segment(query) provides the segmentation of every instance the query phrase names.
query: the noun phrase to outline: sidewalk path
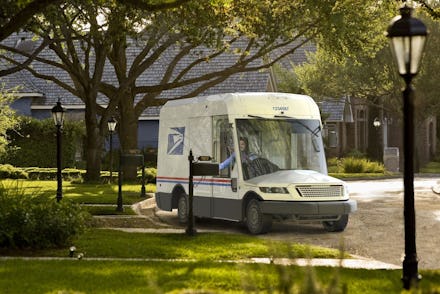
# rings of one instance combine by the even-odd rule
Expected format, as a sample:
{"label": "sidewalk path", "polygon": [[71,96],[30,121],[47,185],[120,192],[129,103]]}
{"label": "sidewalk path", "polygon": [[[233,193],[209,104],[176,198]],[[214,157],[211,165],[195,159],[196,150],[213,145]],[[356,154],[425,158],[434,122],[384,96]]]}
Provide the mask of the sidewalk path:
{"label": "sidewalk path", "polygon": [[[401,269],[401,267],[373,260],[365,259],[345,259],[341,260],[337,259],[310,259],[300,258],[296,259],[278,258],[270,259],[272,258],[249,258],[251,259],[239,260],[216,260],[212,262],[221,263],[248,263],[263,264],[292,265],[317,267],[315,266],[326,267],[338,267],[354,269],[385,270],[394,270]],[[54,260],[77,261],[131,261],[140,262],[138,261],[147,262],[195,262],[198,260],[190,259],[166,259],[144,258],[109,258],[89,257],[85,256],[80,258],[64,257],[24,257],[2,256],[0,260],[29,260],[50,261]]]}

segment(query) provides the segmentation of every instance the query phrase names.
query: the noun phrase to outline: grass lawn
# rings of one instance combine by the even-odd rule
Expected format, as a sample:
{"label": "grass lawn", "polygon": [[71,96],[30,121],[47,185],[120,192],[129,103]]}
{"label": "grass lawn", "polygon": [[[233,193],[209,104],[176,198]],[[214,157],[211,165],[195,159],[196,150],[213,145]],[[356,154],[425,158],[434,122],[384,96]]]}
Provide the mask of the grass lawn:
{"label": "grass lawn", "polygon": [[[0,256],[15,256],[23,258],[0,259],[0,293],[168,293],[400,293],[402,288],[401,280],[401,270],[353,270],[336,268],[283,266],[271,264],[255,264],[239,262],[253,257],[324,258],[339,258],[342,254],[337,250],[278,241],[272,241],[248,235],[213,233],[200,233],[193,237],[183,234],[128,233],[113,230],[92,228],[70,244],[76,247],[76,254],[83,253],[84,259],[68,258],[69,248],[42,250],[10,250],[0,249]],[[117,197],[117,185],[101,185],[75,184],[63,182],[63,196],[79,203],[96,204],[114,204]],[[21,189],[30,195],[55,195],[56,183],[52,181],[22,181],[2,180],[4,185]],[[421,271],[423,278],[421,285],[421,293],[440,293],[440,271]],[[123,186],[123,196],[124,204],[131,204],[140,200],[140,185],[127,185]],[[62,257],[68,259],[52,260],[23,259],[24,257],[42,257]],[[90,208],[105,213],[108,208],[98,205]],[[341,291],[334,291],[331,285],[335,285]],[[151,193],[155,188],[150,186],[146,190]],[[106,258],[106,260],[93,260],[93,258]]]}
{"label": "grass lawn", "polygon": [[[87,204],[115,204],[118,196],[118,185],[112,184],[75,184],[67,181],[63,181],[63,197],[70,199],[78,203]],[[55,197],[57,186],[56,181],[42,181],[20,180],[8,180],[0,180],[0,182],[6,187],[16,188],[25,190],[25,194],[34,195],[46,195]],[[140,196],[141,188],[141,184],[123,184],[122,188],[123,204],[133,204],[143,199]],[[155,184],[146,184],[146,191],[148,193],[155,192]]]}
{"label": "grass lawn", "polygon": [[[232,260],[245,259],[253,257],[294,257],[339,258],[340,254],[339,250],[277,241],[270,241],[248,235],[217,233],[199,233],[192,237],[183,234],[141,233],[130,233],[108,229],[90,229],[71,244],[77,248],[77,252],[85,253],[85,257],[122,258],[179,259],[204,260]],[[10,251],[0,250],[0,255],[68,257],[68,248],[59,249],[32,251],[26,250]]]}
{"label": "grass lawn", "polygon": [[[80,260],[75,258],[60,260],[34,260],[18,259],[0,260],[0,285],[1,293],[196,293],[296,293],[294,292],[283,292],[282,288],[295,289],[312,285],[322,290],[335,282],[340,289],[345,288],[351,293],[399,293],[402,287],[400,280],[401,270],[355,270],[319,267],[314,268],[233,262],[253,257],[290,257],[339,258],[340,252],[336,250],[277,241],[271,241],[248,235],[213,233],[200,233],[193,237],[182,234],[127,233],[113,230],[92,229],[73,243],[77,249],[77,253],[85,253],[84,258]],[[426,293],[435,293],[427,290],[440,290],[440,271],[422,271],[423,279],[421,285]],[[49,256],[68,257],[68,248],[55,250],[6,252],[0,250],[0,255]],[[122,258],[122,260],[92,260],[91,257]],[[309,289],[303,289],[303,293],[337,293],[335,292],[313,292]],[[138,258],[147,260],[130,260],[130,258]],[[170,261],[161,261],[157,259],[170,259]],[[226,259],[230,262],[218,262]]]}
{"label": "grass lawn", "polygon": [[[206,261],[183,262],[179,261],[168,262],[152,261],[105,261],[81,260],[0,260],[0,287],[3,293],[122,293],[344,293],[340,291],[326,291],[334,281],[339,289],[345,289],[347,293],[400,293],[402,288],[400,279],[402,271],[392,270],[385,271],[357,270],[318,267],[312,268],[302,268],[294,266],[282,266],[267,264],[222,263]],[[440,289],[440,272],[422,272],[421,293],[437,293]],[[322,291],[312,291],[313,287]]]}

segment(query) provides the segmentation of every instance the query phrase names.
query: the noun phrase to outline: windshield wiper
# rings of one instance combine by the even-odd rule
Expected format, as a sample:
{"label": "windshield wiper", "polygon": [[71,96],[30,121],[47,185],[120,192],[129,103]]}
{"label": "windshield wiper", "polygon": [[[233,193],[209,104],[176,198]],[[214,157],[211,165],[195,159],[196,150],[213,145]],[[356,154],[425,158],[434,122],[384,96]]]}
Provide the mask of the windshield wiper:
{"label": "windshield wiper", "polygon": [[287,116],[283,115],[276,115],[273,117],[278,118],[285,118],[294,119],[293,123],[297,123],[299,124],[305,128],[313,135],[316,137],[318,137],[318,134],[321,130],[321,128],[319,124],[318,127],[313,130],[309,127],[300,121],[292,117]]}

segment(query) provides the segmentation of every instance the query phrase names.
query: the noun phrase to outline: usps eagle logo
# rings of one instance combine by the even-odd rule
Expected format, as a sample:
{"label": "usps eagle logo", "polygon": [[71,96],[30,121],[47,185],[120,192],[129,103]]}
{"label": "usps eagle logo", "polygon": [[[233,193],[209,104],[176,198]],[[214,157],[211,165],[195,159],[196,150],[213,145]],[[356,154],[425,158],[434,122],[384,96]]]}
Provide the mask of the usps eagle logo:
{"label": "usps eagle logo", "polygon": [[170,155],[183,155],[185,127],[174,127],[169,129],[168,140],[167,154]]}

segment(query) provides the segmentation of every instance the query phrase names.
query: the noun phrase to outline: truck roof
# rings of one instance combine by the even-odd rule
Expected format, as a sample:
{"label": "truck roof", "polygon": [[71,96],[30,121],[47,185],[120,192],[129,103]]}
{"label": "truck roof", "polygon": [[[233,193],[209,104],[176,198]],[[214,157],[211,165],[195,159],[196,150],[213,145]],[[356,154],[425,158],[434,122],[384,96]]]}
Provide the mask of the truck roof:
{"label": "truck roof", "polygon": [[161,109],[161,118],[192,117],[219,115],[230,115],[238,117],[256,116],[267,117],[281,116],[308,119],[320,119],[320,114],[318,106],[312,98],[306,95],[293,94],[287,93],[259,92],[248,92],[244,93],[229,93],[183,99],[168,101]]}

